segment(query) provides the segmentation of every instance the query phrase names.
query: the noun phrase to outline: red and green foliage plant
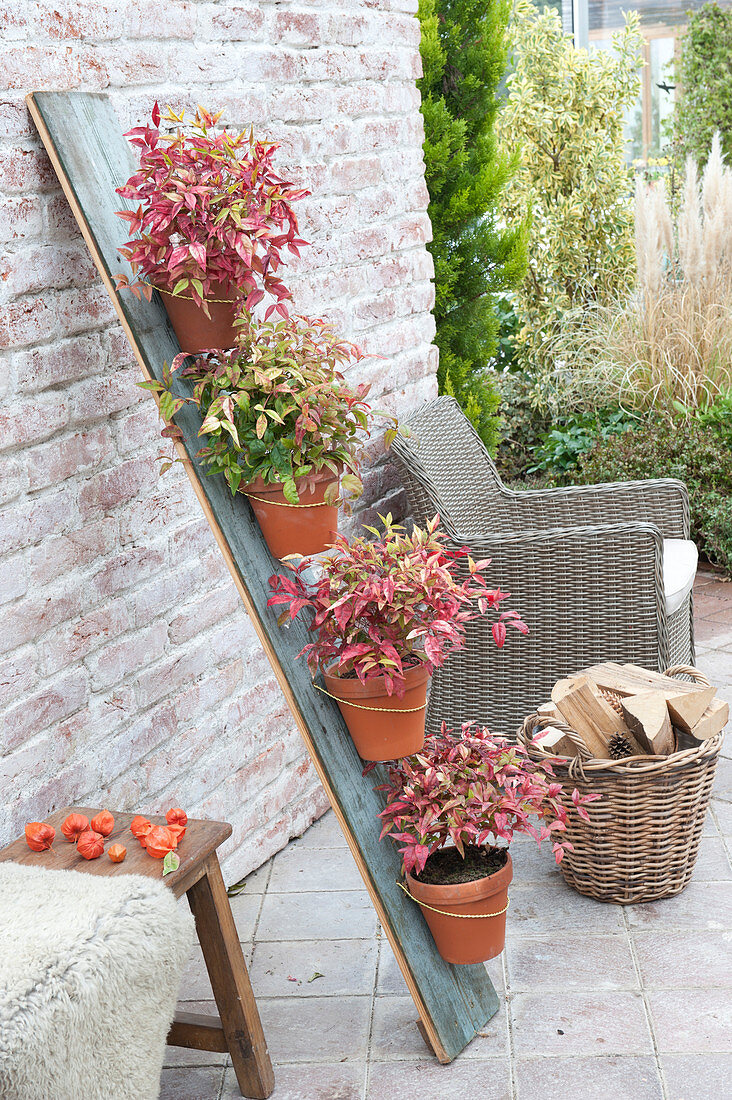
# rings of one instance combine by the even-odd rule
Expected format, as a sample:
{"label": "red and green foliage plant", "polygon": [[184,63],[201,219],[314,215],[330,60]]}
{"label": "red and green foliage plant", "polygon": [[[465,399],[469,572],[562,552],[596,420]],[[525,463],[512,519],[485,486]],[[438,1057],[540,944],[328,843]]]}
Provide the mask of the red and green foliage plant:
{"label": "red and green foliage plant", "polygon": [[301,240],[292,204],[310,192],[295,188],[275,173],[272,164],[278,145],[254,139],[252,132],[237,134],[215,128],[223,112],[213,114],[199,107],[191,124],[168,108],[162,120],[175,128],[171,133],[160,132],[161,117],[157,102],[152,113],[152,125],[136,127],[126,134],[140,155],[140,168],[117,193],[139,205],[116,213],[129,223],[131,238],[119,251],[130,263],[135,279],[131,285],[125,275],[118,276],[118,285],[151,296],[151,284],[176,295],[188,295],[209,314],[205,299],[220,296],[228,287],[238,291],[249,311],[268,294],[275,299],[266,311],[287,317],[290,294],[278,275],[284,249],[297,256]]}
{"label": "red and green foliage plant", "polygon": [[[320,577],[310,582],[306,575],[311,563],[307,558],[296,565],[286,562],[294,576],[274,575],[269,579],[273,593],[267,605],[288,605],[279,618],[280,624],[296,618],[306,607],[314,613],[310,628],[317,637],[302,650],[313,673],[319,668],[336,666],[330,670],[341,677],[356,674],[362,683],[383,676],[388,695],[404,696],[405,670],[416,664],[425,664],[430,672],[441,666],[449,653],[463,645],[466,623],[491,609],[498,615],[492,629],[497,646],[504,645],[507,623],[523,633],[529,633],[517,611],[500,611],[500,604],[510,593],[489,589],[481,574],[491,560],[473,561],[466,550],[447,550],[437,515],[424,530],[415,527],[409,535],[389,515],[382,517],[383,533],[372,527],[364,527],[374,539],[337,537],[334,544],[335,553],[318,562]],[[468,570],[462,580],[457,575],[462,558]]]}
{"label": "red and green foliage plant", "polygon": [[[451,841],[464,858],[466,845],[486,846],[500,839],[510,842],[517,831],[531,835],[538,843],[551,837],[557,864],[573,846],[560,835],[566,830],[567,812],[559,798],[562,790],[548,761],[533,761],[522,746],[497,737],[469,722],[463,726],[461,736],[456,736],[443,724],[441,734],[427,737],[422,751],[389,765],[388,781],[375,788],[387,794],[386,807],[379,816],[384,820],[380,838],[388,836],[403,845],[400,849],[407,872],[420,874],[431,854]],[[584,805],[599,798],[600,794],[582,795],[575,789],[571,797],[577,812],[585,820],[590,820]],[[531,822],[530,814],[539,818],[538,825]]]}
{"label": "red and green foliage plant", "polygon": [[[198,433],[208,442],[197,454],[210,474],[222,473],[234,494],[240,486],[261,477],[265,483],[280,483],[286,500],[297,505],[302,489],[308,490],[314,476],[324,471],[343,474],[340,487],[357,497],[363,489],[359,475],[360,453],[369,434],[369,416],[378,415],[366,401],[369,385],[348,386],[342,370],[364,357],[355,345],[339,339],[323,321],[299,317],[269,322],[246,317],[240,322],[239,349],[227,353],[214,352],[203,355],[180,373],[193,382],[193,397],[183,399],[172,394],[172,375],[187,357],[179,354],[161,382],[153,381],[140,384],[160,395],[160,413],[169,421],[187,399],[197,404],[204,420]],[[335,482],[325,495],[330,503],[338,496],[339,486]],[[395,434],[393,428],[386,433],[387,446]],[[163,434],[175,434],[176,429],[168,427]]]}

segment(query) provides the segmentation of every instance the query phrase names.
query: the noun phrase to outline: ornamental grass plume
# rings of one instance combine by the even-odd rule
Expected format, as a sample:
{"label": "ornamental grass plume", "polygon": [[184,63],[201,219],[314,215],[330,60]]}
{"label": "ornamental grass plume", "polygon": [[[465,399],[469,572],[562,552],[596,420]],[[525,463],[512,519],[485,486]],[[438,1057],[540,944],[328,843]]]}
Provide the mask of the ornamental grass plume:
{"label": "ornamental grass plume", "polygon": [[664,183],[637,181],[635,215],[637,277],[635,290],[626,300],[570,318],[554,343],[553,356],[572,364],[576,391],[584,387],[587,400],[617,401],[634,408],[692,412],[705,406],[732,387],[732,171],[724,162],[717,133],[700,182],[695,162],[688,158],[678,215],[674,220]]}

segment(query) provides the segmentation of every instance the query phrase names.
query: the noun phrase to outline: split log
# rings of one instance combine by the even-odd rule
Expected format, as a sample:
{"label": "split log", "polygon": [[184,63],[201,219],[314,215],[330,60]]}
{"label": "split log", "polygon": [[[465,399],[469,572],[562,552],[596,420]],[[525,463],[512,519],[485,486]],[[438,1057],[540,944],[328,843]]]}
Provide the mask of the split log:
{"label": "split log", "polygon": [[578,748],[568,735],[560,730],[553,727],[546,727],[541,736],[535,743],[539,747],[545,751],[557,756],[574,757],[578,755]]}
{"label": "split log", "polygon": [[543,718],[549,718],[554,720],[562,718],[556,706],[553,702],[546,702],[537,707],[537,714]]}
{"label": "split log", "polygon": [[719,698],[714,698],[700,720],[691,730],[691,736],[700,741],[714,736],[723,730],[729,719],[729,703]]}
{"label": "split log", "polygon": [[595,694],[595,686],[587,676],[580,675],[557,682],[552,692],[552,698],[568,725],[582,737],[589,751],[594,757],[604,759],[609,757],[608,740],[622,725],[622,720],[604,700]]}
{"label": "split log", "polygon": [[666,701],[670,717],[673,724],[686,732],[691,732],[700,720],[714,699],[716,692],[714,686],[702,687],[698,692],[683,692],[673,696],[667,696]]}
{"label": "split log", "polygon": [[673,731],[666,702],[662,694],[655,691],[627,697],[622,700],[623,713],[627,723],[646,752],[656,755],[666,755],[673,751],[675,746]]}

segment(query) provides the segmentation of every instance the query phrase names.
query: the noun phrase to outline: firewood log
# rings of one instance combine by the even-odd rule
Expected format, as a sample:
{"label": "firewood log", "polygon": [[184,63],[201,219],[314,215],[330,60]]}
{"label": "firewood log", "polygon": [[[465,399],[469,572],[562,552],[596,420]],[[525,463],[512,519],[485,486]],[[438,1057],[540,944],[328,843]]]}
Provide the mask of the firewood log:
{"label": "firewood log", "polygon": [[663,695],[655,690],[627,697],[621,701],[625,720],[646,752],[656,755],[666,755],[674,750],[675,742],[667,705]]}

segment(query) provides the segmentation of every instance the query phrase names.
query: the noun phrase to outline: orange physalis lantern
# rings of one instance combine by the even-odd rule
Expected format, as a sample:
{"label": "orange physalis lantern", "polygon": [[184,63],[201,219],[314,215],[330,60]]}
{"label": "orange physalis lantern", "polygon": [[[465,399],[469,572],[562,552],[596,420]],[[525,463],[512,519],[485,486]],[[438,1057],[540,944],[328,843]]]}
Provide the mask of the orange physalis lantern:
{"label": "orange physalis lantern", "polygon": [[99,858],[104,853],[104,839],[98,832],[91,830],[87,830],[80,835],[77,844],[77,850],[82,857],[88,860]]}
{"label": "orange physalis lantern", "polygon": [[25,835],[27,844],[32,851],[41,852],[50,849],[55,838],[55,829],[51,826],[45,823],[39,822],[30,822],[25,827]]}
{"label": "orange physalis lantern", "polygon": [[61,830],[68,842],[75,843],[82,832],[89,829],[89,820],[84,814],[71,813],[61,825]]}
{"label": "orange physalis lantern", "polygon": [[126,853],[126,848],[120,844],[112,844],[108,850],[108,856],[113,863],[120,863],[125,859]]}
{"label": "orange physalis lantern", "polygon": [[114,826],[114,816],[107,810],[103,810],[93,818],[91,822],[91,829],[105,837],[109,836],[113,830]]}
{"label": "orange physalis lantern", "polygon": [[162,826],[154,826],[150,831],[145,838],[145,846],[148,853],[155,858],[163,858],[167,853],[175,848],[177,844],[177,839],[168,827]]}
{"label": "orange physalis lantern", "polygon": [[166,827],[174,836],[176,840],[176,846],[179,841],[183,839],[186,829],[182,824],[174,823],[169,823]]}
{"label": "orange physalis lantern", "polygon": [[138,840],[142,840],[153,827],[150,821],[139,814],[130,822],[130,829],[132,833]]}
{"label": "orange physalis lantern", "polygon": [[188,821],[187,815],[185,811],[179,808],[170,808],[166,814],[166,820],[170,826],[170,824],[176,824],[185,827]]}

